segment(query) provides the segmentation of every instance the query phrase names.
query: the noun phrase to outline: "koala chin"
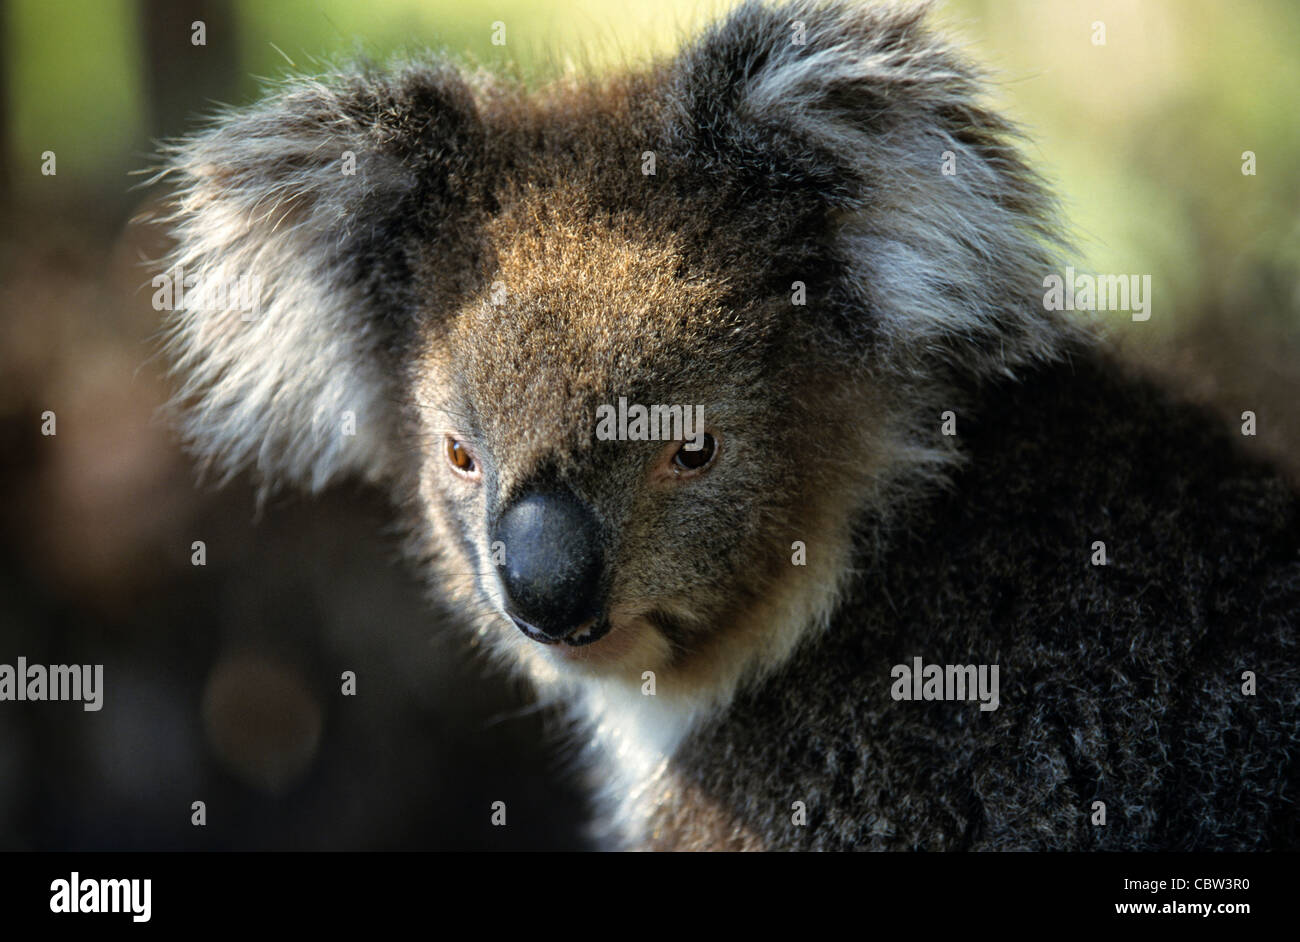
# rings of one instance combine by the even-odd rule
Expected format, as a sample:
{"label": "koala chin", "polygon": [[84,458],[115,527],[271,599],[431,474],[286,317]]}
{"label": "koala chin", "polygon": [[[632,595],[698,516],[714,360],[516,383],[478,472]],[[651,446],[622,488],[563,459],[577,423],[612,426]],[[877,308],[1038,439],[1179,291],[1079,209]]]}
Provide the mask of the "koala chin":
{"label": "koala chin", "polygon": [[[1043,283],[1071,260],[1053,197],[1021,155],[1018,129],[986,105],[981,72],[929,27],[924,7],[799,1],[742,4],[668,58],[616,75],[562,77],[537,90],[433,60],[290,80],[167,149],[162,177],[173,183],[171,272],[212,290],[251,276],[260,289],[254,306],[186,304],[168,325],[181,428],[199,461],[223,477],[248,471],[267,495],[284,486],[316,491],[354,475],[386,488],[409,526],[411,560],[457,611],[476,647],[531,678],[541,698],[568,712],[600,798],[599,830],[613,847],[733,849],[1247,849],[1295,847],[1300,685],[1300,500],[1276,472],[1242,455],[1216,420],[1125,371],[1087,323],[1044,303]],[[976,703],[974,677],[1000,686]]]}

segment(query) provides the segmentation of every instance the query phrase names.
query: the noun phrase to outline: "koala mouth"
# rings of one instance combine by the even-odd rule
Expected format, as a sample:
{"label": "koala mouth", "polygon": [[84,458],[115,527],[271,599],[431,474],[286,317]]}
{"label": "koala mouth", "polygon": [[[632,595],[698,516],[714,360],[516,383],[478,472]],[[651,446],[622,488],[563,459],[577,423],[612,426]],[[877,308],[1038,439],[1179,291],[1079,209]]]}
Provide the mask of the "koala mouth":
{"label": "koala mouth", "polygon": [[608,617],[593,619],[580,626],[572,633],[563,639],[565,644],[575,647],[585,646],[603,638],[611,630],[611,624]]}
{"label": "koala mouth", "polygon": [[547,633],[512,613],[508,613],[510,618],[523,634],[531,640],[544,644],[553,645],[563,643],[572,647],[580,647],[594,643],[604,637],[611,629],[611,623],[607,615],[592,619],[582,624],[566,635],[558,637]]}

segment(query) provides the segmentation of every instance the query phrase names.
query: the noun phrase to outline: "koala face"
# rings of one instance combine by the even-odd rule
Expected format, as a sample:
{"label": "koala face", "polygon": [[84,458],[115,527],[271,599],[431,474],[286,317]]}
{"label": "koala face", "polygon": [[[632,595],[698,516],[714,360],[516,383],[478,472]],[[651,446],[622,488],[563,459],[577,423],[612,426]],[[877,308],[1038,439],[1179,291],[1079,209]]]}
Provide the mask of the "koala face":
{"label": "koala face", "polygon": [[[829,609],[850,566],[850,536],[863,518],[882,517],[952,457],[932,432],[953,388],[1052,354],[1065,328],[1041,309],[1041,277],[1055,268],[1052,202],[1012,145],[1015,129],[981,104],[977,73],[926,29],[920,8],[745,3],[670,59],[612,78],[564,78],[533,92],[436,62],[287,82],[254,108],[231,112],[168,151],[163,176],[178,184],[169,222],[178,244],[169,264],[203,298],[252,274],[261,288],[257,310],[188,305],[171,317],[170,344],[184,431],[199,460],[226,476],[249,469],[266,493],[286,484],[317,490],[348,474],[387,486],[411,519],[416,558],[481,639],[541,680],[578,676],[690,685],[779,660]],[[604,436],[600,421],[623,402],[703,416],[690,449],[679,434]]]}
{"label": "koala face", "polygon": [[[737,293],[712,253],[692,252],[682,232],[664,226],[676,215],[656,206],[654,216],[593,220],[558,180],[493,221],[485,234],[495,264],[490,281],[449,318],[432,318],[411,373],[415,391],[408,413],[420,429],[419,505],[442,553],[440,583],[459,583],[463,606],[473,613],[482,637],[545,669],[640,679],[645,670],[672,675],[730,641],[734,625],[792,575],[791,544],[807,540],[817,514],[830,519],[843,482],[860,443],[848,430],[827,440],[810,440],[813,423],[828,431],[837,423],[815,417],[834,386],[817,355],[796,355],[788,298]],[[703,419],[692,443],[683,440],[684,425],[611,440],[599,434],[600,414],[617,414],[619,402],[672,407]]]}

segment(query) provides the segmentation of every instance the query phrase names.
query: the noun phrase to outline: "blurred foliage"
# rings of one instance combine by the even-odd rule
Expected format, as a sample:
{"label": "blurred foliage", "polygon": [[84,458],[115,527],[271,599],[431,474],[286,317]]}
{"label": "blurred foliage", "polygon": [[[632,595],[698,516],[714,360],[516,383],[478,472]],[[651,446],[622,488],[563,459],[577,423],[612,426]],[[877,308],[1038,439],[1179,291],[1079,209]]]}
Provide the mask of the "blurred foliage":
{"label": "blurred foliage", "polygon": [[[37,200],[66,198],[64,183],[71,179],[78,188],[122,188],[135,155],[146,143],[142,137],[144,100],[138,65],[140,55],[133,0],[74,3],[17,0],[8,4],[4,55],[10,158],[19,195]],[[41,154],[49,149],[59,155],[59,176],[46,178],[40,174]]]}
{"label": "blurred foliage", "polygon": [[[957,0],[939,5],[938,18],[967,40],[997,75],[997,97],[1032,133],[1032,156],[1059,187],[1084,263],[1100,271],[1151,273],[1158,287],[1156,328],[1209,304],[1300,322],[1300,212],[1300,135],[1293,91],[1300,86],[1300,5],[1291,0],[1088,0]],[[213,47],[236,43],[237,76],[229,99],[244,102],[256,97],[260,80],[298,70],[312,72],[359,54],[383,61],[395,56],[445,51],[470,64],[509,69],[532,81],[574,65],[606,67],[672,49],[677,38],[728,5],[724,2],[617,0],[501,0],[482,6],[439,0],[230,0],[228,17],[208,23],[208,48],[193,47],[186,31],[174,36],[174,55],[197,73]],[[141,0],[10,0],[6,9],[9,154],[17,195],[25,201],[84,199],[101,192],[111,203],[128,188],[127,172],[147,164],[150,148],[140,35]],[[60,186],[39,174],[39,153],[59,153]],[[1257,176],[1242,176],[1241,153],[1257,154]],[[507,45],[491,44],[492,23],[507,24]],[[1097,21],[1105,23],[1106,45],[1092,42]],[[197,99],[189,107],[195,118],[211,106]]]}
{"label": "blurred foliage", "polygon": [[[974,0],[954,6],[984,59],[1002,73],[1001,93],[1013,113],[1031,129],[1041,167],[1058,185],[1075,238],[1087,262],[1098,271],[1151,273],[1159,292],[1151,325],[1159,330],[1208,308],[1225,307],[1244,317],[1285,315],[1293,327],[1300,324],[1300,175],[1300,137],[1294,90],[1300,87],[1300,5],[1290,0],[1253,0],[1232,4],[1208,0],[1098,0],[1094,2],[1014,2]],[[1241,170],[1243,151],[1255,152],[1258,174],[1246,177]],[[1106,24],[1106,45],[1093,45],[1094,22]]]}

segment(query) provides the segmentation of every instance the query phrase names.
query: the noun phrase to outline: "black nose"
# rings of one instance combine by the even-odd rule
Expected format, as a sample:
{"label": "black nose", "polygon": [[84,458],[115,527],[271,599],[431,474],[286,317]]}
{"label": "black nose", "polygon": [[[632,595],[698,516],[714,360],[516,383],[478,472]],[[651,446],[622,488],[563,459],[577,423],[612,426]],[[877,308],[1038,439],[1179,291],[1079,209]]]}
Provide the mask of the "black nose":
{"label": "black nose", "polygon": [[509,613],[523,632],[538,641],[553,642],[563,639],[600,614],[598,597],[603,565],[600,525],[589,507],[566,489],[531,493],[518,500],[499,518],[493,537],[504,544],[503,584],[509,600]]}

